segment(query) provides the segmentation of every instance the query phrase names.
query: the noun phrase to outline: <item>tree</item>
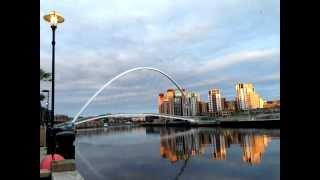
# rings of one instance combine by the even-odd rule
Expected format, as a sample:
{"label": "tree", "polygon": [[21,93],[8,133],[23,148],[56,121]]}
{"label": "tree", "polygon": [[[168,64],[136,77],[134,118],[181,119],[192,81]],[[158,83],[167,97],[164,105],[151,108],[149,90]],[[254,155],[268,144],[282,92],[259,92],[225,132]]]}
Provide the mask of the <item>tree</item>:
{"label": "tree", "polygon": [[46,72],[40,68],[40,81],[51,81],[51,73]]}
{"label": "tree", "polygon": [[[40,81],[51,81],[52,80],[51,77],[51,73],[45,72],[44,70],[40,68]],[[45,96],[44,95],[40,93],[40,103],[43,99],[44,101]]]}
{"label": "tree", "polygon": [[46,98],[45,97],[41,92],[40,94],[40,101],[42,101]]}
{"label": "tree", "polygon": [[[51,73],[46,72],[40,68],[40,81],[51,81]],[[45,98],[45,94],[44,96],[41,92],[40,95],[40,124],[43,124],[43,114],[49,114],[47,113],[42,112],[44,111],[41,105],[41,100],[42,102]],[[46,109],[45,112],[48,112],[48,109]]]}

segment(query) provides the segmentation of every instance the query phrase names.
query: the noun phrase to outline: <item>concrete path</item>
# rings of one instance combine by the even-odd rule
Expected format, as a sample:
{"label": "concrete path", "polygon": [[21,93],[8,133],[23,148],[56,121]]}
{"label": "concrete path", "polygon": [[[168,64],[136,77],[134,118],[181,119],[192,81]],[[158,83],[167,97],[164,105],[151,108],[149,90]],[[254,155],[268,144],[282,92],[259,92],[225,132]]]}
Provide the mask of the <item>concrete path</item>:
{"label": "concrete path", "polygon": [[78,171],[67,171],[63,172],[53,172],[52,175],[52,180],[84,180],[84,179],[80,174]]}

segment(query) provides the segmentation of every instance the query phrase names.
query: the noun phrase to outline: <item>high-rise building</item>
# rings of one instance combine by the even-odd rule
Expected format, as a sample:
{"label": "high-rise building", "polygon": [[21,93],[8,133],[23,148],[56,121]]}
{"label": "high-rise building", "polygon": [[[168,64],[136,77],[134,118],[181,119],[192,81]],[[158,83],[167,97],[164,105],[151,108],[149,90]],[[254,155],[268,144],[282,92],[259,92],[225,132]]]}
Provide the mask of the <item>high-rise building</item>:
{"label": "high-rise building", "polygon": [[220,89],[213,89],[209,90],[209,112],[211,113],[215,112],[219,112],[223,110],[222,109],[221,94]]}
{"label": "high-rise building", "polygon": [[163,93],[159,93],[158,98],[158,112],[160,113],[164,113],[164,105],[163,104],[165,99],[165,95]]}
{"label": "high-rise building", "polygon": [[181,92],[179,90],[175,90],[174,105],[174,115],[182,116],[183,114],[182,108],[183,106],[183,100]]}
{"label": "high-rise building", "polygon": [[200,101],[200,96],[198,93],[192,92],[186,92],[183,88],[183,90],[185,97],[184,99],[183,96],[179,90],[170,89],[169,88],[165,94],[161,93],[159,94],[158,101],[158,105],[159,113],[162,114],[166,114],[182,116],[196,116],[198,112],[197,102]]}
{"label": "high-rise building", "polygon": [[254,87],[252,83],[239,83],[237,84],[236,85],[236,99],[237,109],[240,110],[245,110],[252,109],[263,108],[263,103],[261,102],[264,102],[262,98],[257,94]]}
{"label": "high-rise building", "polygon": [[172,89],[168,89],[166,94],[160,93],[158,97],[158,105],[159,113],[164,114],[174,114],[174,90]]}
{"label": "high-rise building", "polygon": [[264,100],[261,98],[259,98],[259,108],[264,108],[264,106],[265,100]]}
{"label": "high-rise building", "polygon": [[201,101],[200,100],[200,95],[197,93],[193,92],[189,92],[187,95],[187,97],[189,101],[190,105],[189,107],[190,109],[189,114],[192,116],[196,116],[198,111],[197,102]]}

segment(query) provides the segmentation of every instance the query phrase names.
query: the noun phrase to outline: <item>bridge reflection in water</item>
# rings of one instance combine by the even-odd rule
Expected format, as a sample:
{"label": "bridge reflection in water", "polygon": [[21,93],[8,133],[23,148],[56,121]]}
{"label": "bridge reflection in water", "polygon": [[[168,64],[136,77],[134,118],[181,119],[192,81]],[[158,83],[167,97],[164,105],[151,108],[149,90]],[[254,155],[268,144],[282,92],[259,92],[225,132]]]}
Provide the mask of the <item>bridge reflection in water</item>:
{"label": "bridge reflection in water", "polygon": [[[272,137],[280,137],[280,132],[276,130],[248,130],[242,129],[243,130],[225,129],[207,129],[203,128],[187,130],[182,130],[172,129],[159,129],[160,139],[160,155],[164,158],[168,159],[173,163],[179,160],[186,160],[193,156],[199,156],[204,154],[206,149],[207,150],[211,151],[211,158],[214,160],[227,160],[227,152],[230,145],[235,144],[239,145],[242,149],[242,157],[243,161],[252,165],[260,164],[263,155]],[[271,134],[267,135],[264,132],[267,131],[271,131]],[[158,131],[156,130],[150,130],[153,131]]]}

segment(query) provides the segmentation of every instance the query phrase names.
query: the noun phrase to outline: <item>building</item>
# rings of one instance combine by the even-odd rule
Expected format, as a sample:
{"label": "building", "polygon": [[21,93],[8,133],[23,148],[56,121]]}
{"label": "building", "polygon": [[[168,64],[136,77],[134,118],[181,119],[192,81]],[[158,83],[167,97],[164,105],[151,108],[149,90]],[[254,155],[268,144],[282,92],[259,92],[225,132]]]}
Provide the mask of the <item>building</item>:
{"label": "building", "polygon": [[174,115],[182,116],[183,114],[183,100],[181,92],[179,90],[175,90],[174,103]]}
{"label": "building", "polygon": [[214,113],[222,111],[221,93],[220,89],[213,89],[209,90],[209,97],[208,95],[209,101],[209,113]]}
{"label": "building", "polygon": [[70,118],[66,115],[55,115],[54,118],[54,122],[57,123],[64,123],[70,120],[72,118]]}
{"label": "building", "polygon": [[162,93],[159,94],[158,99],[158,107],[159,113],[164,114],[174,114],[174,90],[172,89],[168,89],[166,94]]}
{"label": "building", "polygon": [[199,101],[197,103],[198,111],[197,116],[207,116],[208,114],[208,104],[207,102]]}
{"label": "building", "polygon": [[101,120],[95,120],[86,122],[79,124],[76,125],[77,130],[78,129],[93,128],[99,128],[104,126],[104,121],[100,119]]}
{"label": "building", "polygon": [[197,115],[199,110],[198,109],[197,102],[200,101],[200,96],[198,93],[192,92],[187,92],[187,91],[183,89],[183,90],[185,97],[185,99],[179,90],[169,89],[168,89],[166,93],[160,93],[158,97],[158,110],[160,114],[165,114],[181,116],[195,116]]}
{"label": "building", "polygon": [[276,100],[272,101],[266,101],[263,106],[263,108],[268,109],[273,109],[280,108],[280,100]]}
{"label": "building", "polygon": [[167,113],[165,114],[174,114],[174,97],[175,93],[174,89],[168,89],[166,94],[167,102],[169,102],[165,105],[167,105],[166,107],[166,111]]}
{"label": "building", "polygon": [[187,93],[187,97],[190,107],[189,105],[189,110],[187,115],[194,116],[196,116],[197,115],[199,110],[198,111],[197,102],[201,101],[200,100],[200,95],[197,93],[193,92],[189,92]]}
{"label": "building", "polygon": [[235,110],[236,112],[236,102],[234,101],[226,101],[225,104],[225,110],[234,112]]}
{"label": "building", "polygon": [[227,104],[226,98],[222,97],[221,100],[221,102],[222,110],[226,110],[227,105],[226,102]]}
{"label": "building", "polygon": [[237,84],[236,85],[236,99],[237,109],[240,110],[245,110],[252,109],[263,108],[264,101],[263,100],[256,92],[254,87],[252,83],[239,83]]}
{"label": "building", "polygon": [[249,108],[249,96],[248,94],[252,93],[253,89],[253,85],[251,84],[246,84],[240,83],[236,85],[236,95],[237,109],[240,110],[248,110]]}
{"label": "building", "polygon": [[164,93],[159,93],[158,98],[158,112],[160,113],[164,113],[164,105],[163,105],[165,98]]}

